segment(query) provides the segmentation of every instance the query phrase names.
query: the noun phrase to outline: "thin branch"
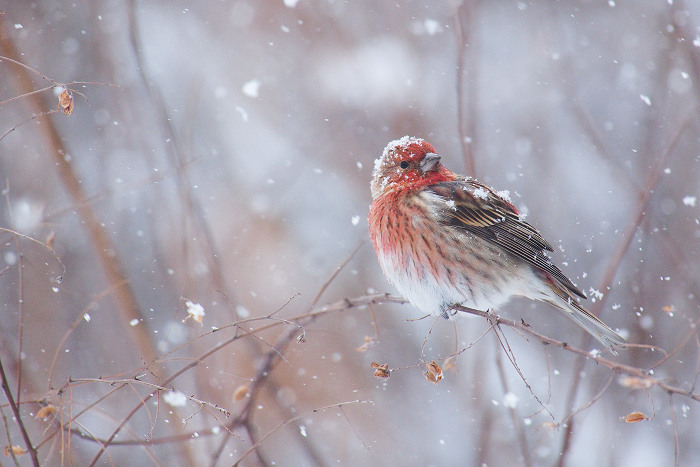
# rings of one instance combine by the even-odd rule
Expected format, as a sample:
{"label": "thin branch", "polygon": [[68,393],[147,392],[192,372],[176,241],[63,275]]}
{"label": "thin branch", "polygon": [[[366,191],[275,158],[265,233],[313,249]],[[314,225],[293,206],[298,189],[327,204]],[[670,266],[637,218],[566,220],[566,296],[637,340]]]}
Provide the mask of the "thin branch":
{"label": "thin branch", "polygon": [[33,446],[17,404],[12,394],[1,359],[0,360],[0,371],[1,385],[14,417],[31,458],[34,466],[37,467],[40,465],[38,458],[37,448]]}
{"label": "thin branch", "polygon": [[[531,466],[532,462],[526,436],[517,409],[514,405],[509,404],[507,406],[521,451],[524,465]],[[497,370],[504,394],[509,394],[510,392],[501,352],[496,350],[496,366]],[[505,352],[505,346],[498,332],[495,332],[496,342]],[[522,376],[519,369],[517,369],[518,373]],[[514,360],[511,360],[511,364],[514,364]],[[533,395],[532,389],[528,387]],[[544,407],[540,401],[537,401]]]}
{"label": "thin branch", "polygon": [[238,466],[242,460],[259,447],[261,443],[265,441],[270,436],[283,427],[304,417],[310,414],[320,412],[334,408],[341,408],[344,406],[352,404],[372,404],[375,402],[368,400],[356,400],[352,401],[348,401],[329,405],[319,408],[312,409],[284,421],[279,424],[265,435],[253,445],[234,462],[233,466]]}
{"label": "thin branch", "polygon": [[[649,387],[656,386],[667,392],[684,396],[696,401],[700,402],[700,394],[669,384],[663,379],[659,379],[652,376],[648,370],[617,362],[606,358],[597,353],[593,353],[549,337],[532,329],[529,325],[490,314],[490,313],[456,305],[453,309],[482,317],[494,323],[504,325],[516,329],[521,332],[535,338],[544,344],[550,345],[554,345],[562,349],[583,357],[582,361],[591,360],[616,372],[634,376],[644,381]],[[633,344],[629,344],[625,347],[632,348],[638,347]]]}
{"label": "thin branch", "polygon": [[94,299],[84,307],[69,328],[65,332],[59,343],[57,345],[49,368],[48,381],[48,386],[50,390],[52,387],[52,383],[55,367],[59,354],[60,354],[64,344],[69,337],[86,318],[87,312],[103,298],[110,294],[114,289],[124,284],[115,284],[109,288],[103,291]]}
{"label": "thin branch", "polygon": [[[127,278],[119,262],[118,255],[114,255],[110,252],[116,251],[106,231],[98,220],[94,211],[87,204],[80,204],[86,197],[78,176],[65,154],[69,153],[53,121],[45,115],[40,118],[44,138],[60,178],[69,195],[77,206],[78,213],[86,228],[107,280],[112,285],[124,282]],[[127,284],[116,289],[115,295],[119,304],[118,308],[122,315],[122,320],[125,326],[133,319],[142,320],[144,317],[131,287]],[[143,326],[129,328],[127,335],[132,336],[136,348],[143,359],[148,362],[155,360],[157,353],[147,329]],[[15,73],[16,81],[21,93],[26,94],[33,92],[33,84],[28,71],[31,71],[50,81],[55,82],[23,64]],[[15,63],[20,63],[17,59],[19,54],[8,34],[0,30],[0,52],[5,58]],[[39,94],[30,94],[29,99],[30,107],[33,113],[37,115],[44,112],[44,105]],[[0,29],[5,24],[0,22]]]}
{"label": "thin branch", "polygon": [[[54,257],[58,263],[62,270],[62,274],[65,274],[66,268],[60,257],[58,255],[49,245],[34,238],[20,233],[14,230],[0,227],[0,232],[6,232],[18,237],[29,240],[41,246],[49,251]],[[60,282],[62,278],[61,276],[57,276],[57,281]]]}
{"label": "thin branch", "polygon": [[348,256],[336,269],[322,286],[319,290],[317,294],[314,298],[311,303],[310,308],[314,308],[317,304],[323,294],[334,280],[336,279],[338,275],[345,267],[354,257],[362,246],[364,242],[359,242],[353,251]]}
{"label": "thin branch", "polygon": [[[231,429],[237,424],[241,423],[244,425],[248,423],[251,413],[251,408],[255,402],[258,391],[270,376],[274,366],[283,355],[286,348],[295,336],[296,332],[295,328],[291,328],[279,337],[273,349],[269,351],[265,354],[264,359],[250,386],[249,393],[249,397],[239,415],[229,425]],[[312,312],[313,309],[322,295],[332,282],[356,254],[362,244],[361,242],[330,276],[328,280],[321,286],[316,296],[312,301],[308,311],[303,317],[299,319],[297,326],[304,327],[316,320],[319,315]],[[212,465],[216,463],[220,457],[227,443],[227,439],[223,439],[219,446],[212,456]]]}
{"label": "thin branch", "polygon": [[[598,290],[609,290],[627,252],[637,230],[643,219],[652,195],[662,176],[664,167],[674,150],[681,136],[690,123],[691,115],[687,112],[683,118],[681,124],[677,127],[664,151],[658,154],[648,174],[642,190],[638,193],[637,202],[631,211],[634,215],[630,219],[621,239],[611,257]],[[571,412],[580,386],[581,372],[583,365],[583,359],[578,359],[573,368],[573,378],[566,405],[567,412]],[[565,461],[573,432],[574,422],[572,418],[565,432],[558,467],[565,465]],[[590,311],[595,315],[599,315],[609,294],[606,294],[594,303]],[[592,338],[587,333],[583,341],[583,345],[588,345]]]}
{"label": "thin branch", "polygon": [[674,467],[679,467],[679,455],[680,451],[679,444],[679,438],[677,421],[676,412],[675,408],[673,404],[673,398],[671,392],[668,395],[669,400],[669,404],[672,416],[672,423],[674,431]]}
{"label": "thin branch", "polygon": [[[496,323],[493,327],[499,342],[511,364],[518,374],[523,382],[525,386],[533,397],[544,410],[554,419],[554,415],[546,407],[535,393],[517,364],[515,356],[505,335]],[[504,337],[499,336],[499,332]]]}
{"label": "thin branch", "polygon": [[4,410],[3,405],[0,405],[0,415],[2,416],[3,424],[5,431],[6,437],[8,444],[7,443],[9,453],[16,467],[21,467],[19,461],[15,452],[12,448],[13,444],[12,440],[11,433],[7,417]]}
{"label": "thin branch", "polygon": [[[129,385],[136,384],[146,386],[157,391],[164,392],[171,392],[176,391],[173,387],[168,387],[142,380],[137,377],[133,378],[125,379],[84,378],[69,378],[69,383],[90,382],[94,382],[105,383],[110,385],[119,384]],[[201,406],[208,406],[222,413],[228,418],[231,412],[213,403],[201,400],[193,395],[186,395],[187,399]]]}
{"label": "thin branch", "polygon": [[585,410],[592,406],[595,402],[601,398],[610,386],[614,380],[616,373],[613,371],[611,371],[608,379],[599,392],[590,400],[585,404],[569,414],[556,425],[560,426],[565,425],[574,417]]}
{"label": "thin branch", "polygon": [[[24,336],[24,322],[25,318],[24,305],[25,300],[24,293],[24,276],[25,272],[24,263],[24,254],[18,236],[13,237],[17,254],[17,290],[18,294],[17,305],[18,318],[17,329],[17,338],[18,342],[16,372],[16,405],[21,406],[21,394],[23,371],[23,360],[22,356],[23,352]],[[13,232],[15,228],[14,219],[11,206],[9,179],[6,179],[6,187],[3,191],[7,207],[9,221]]]}
{"label": "thin branch", "polygon": [[[511,327],[522,336],[528,336],[544,344],[553,346],[583,357],[583,361],[588,360],[612,370],[610,378],[617,374],[625,374],[638,378],[647,389],[656,386],[669,394],[677,394],[700,402],[700,395],[689,390],[671,385],[666,380],[653,377],[648,370],[620,363],[586,351],[544,335],[532,329],[529,325],[477,310],[456,306],[455,310],[476,315],[490,321],[490,325],[481,337],[493,327],[501,325]],[[345,311],[369,304],[406,303],[404,299],[383,294],[373,294],[342,300],[288,320],[302,325],[304,320],[315,319],[329,313]],[[159,384],[148,383],[141,380],[128,380],[129,384],[136,382],[146,384],[161,390],[169,389],[167,385],[173,380],[228,345],[246,336],[237,335],[209,350]],[[110,445],[123,445],[162,444],[189,439],[192,434],[183,434],[175,436],[145,440],[116,440],[112,437],[120,430],[116,429],[110,439],[93,439],[104,449]],[[279,360],[284,348],[295,336],[298,328],[294,326],[278,340],[277,344],[267,354],[267,359],[260,371],[267,371],[268,376],[274,362]],[[248,406],[226,426],[230,433],[235,426],[245,426],[250,407],[250,401]],[[122,420],[121,425],[125,424],[152,396],[152,394],[143,398],[130,414]],[[279,320],[255,330],[258,332],[285,324]],[[265,378],[264,373],[259,373],[254,385],[261,387]],[[71,427],[70,432],[88,440],[90,436]],[[111,382],[121,384],[112,393],[127,385],[127,379],[115,380]],[[590,406],[592,402],[570,414],[566,421],[572,416]],[[213,431],[197,430],[200,435],[214,435]],[[593,400],[597,400],[609,385],[610,380]],[[98,380],[83,379],[71,381],[73,385],[80,380],[85,382]],[[77,419],[85,410],[72,418]],[[255,389],[251,389],[250,394],[255,395]],[[218,456],[224,447],[220,445]],[[218,455],[211,460],[215,463]],[[103,379],[99,382],[109,382]]]}
{"label": "thin branch", "polygon": [[31,115],[7,130],[0,136],[0,142],[11,133],[24,124],[35,119],[47,117],[50,115],[61,111],[54,109],[49,111],[41,112]]}

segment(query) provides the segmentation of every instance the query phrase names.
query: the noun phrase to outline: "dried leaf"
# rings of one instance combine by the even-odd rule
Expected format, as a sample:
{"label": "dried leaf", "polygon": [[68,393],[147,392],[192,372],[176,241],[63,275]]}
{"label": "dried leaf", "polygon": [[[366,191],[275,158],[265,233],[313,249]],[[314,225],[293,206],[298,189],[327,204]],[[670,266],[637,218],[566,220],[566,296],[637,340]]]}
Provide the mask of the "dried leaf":
{"label": "dried leaf", "polygon": [[375,342],[375,338],[370,337],[365,335],[364,340],[364,344],[354,349],[358,352],[366,352]]}
{"label": "dried leaf", "polygon": [[651,387],[654,383],[653,379],[642,378],[630,376],[624,376],[619,379],[619,383],[621,386],[633,389],[647,389]]}
{"label": "dried leaf", "polygon": [[371,368],[375,369],[374,376],[378,378],[388,378],[390,375],[390,370],[388,369],[388,365],[387,363],[383,364],[379,364],[375,362],[371,362]]}
{"label": "dried leaf", "polygon": [[69,93],[67,89],[64,89],[59,96],[59,103],[58,110],[60,110],[67,115],[71,115],[73,110],[74,102],[73,96]]}
{"label": "dried leaf", "polygon": [[233,394],[233,398],[234,402],[237,402],[245,398],[247,394],[249,389],[247,385],[241,385],[236,388],[236,389]]}
{"label": "dried leaf", "polygon": [[55,412],[56,412],[57,408],[52,404],[48,404],[40,409],[37,413],[35,417],[37,419],[39,419],[44,420]]}
{"label": "dried leaf", "polygon": [[4,452],[7,457],[11,457],[12,452],[16,456],[25,454],[27,452],[21,447],[16,445],[11,447],[9,446],[5,446],[4,451]]}
{"label": "dried leaf", "polygon": [[442,370],[435,361],[433,361],[427,365],[427,368],[424,374],[427,380],[433,384],[437,384],[443,378],[443,374]]}
{"label": "dried leaf", "polygon": [[632,412],[625,417],[624,421],[627,423],[636,423],[645,420],[649,420],[649,418],[644,414],[640,412]]}

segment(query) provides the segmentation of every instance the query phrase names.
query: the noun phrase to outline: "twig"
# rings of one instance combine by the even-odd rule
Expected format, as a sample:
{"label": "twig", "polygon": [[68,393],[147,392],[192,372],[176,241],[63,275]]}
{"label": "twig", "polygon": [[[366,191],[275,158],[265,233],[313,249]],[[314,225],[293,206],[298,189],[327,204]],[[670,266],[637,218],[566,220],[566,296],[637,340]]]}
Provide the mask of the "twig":
{"label": "twig", "polygon": [[7,417],[4,410],[3,405],[0,404],[0,415],[2,416],[3,424],[5,430],[6,438],[9,444],[7,444],[10,457],[11,457],[16,467],[21,467],[21,464],[20,464],[14,449],[12,449],[13,446],[11,434]]}
{"label": "twig", "polygon": [[113,286],[103,291],[87,305],[81,311],[78,316],[71,325],[65,332],[59,343],[57,345],[49,368],[48,381],[48,386],[50,390],[52,387],[52,381],[56,363],[59,355],[64,344],[68,338],[86,318],[86,313],[103,298],[111,293],[116,287],[119,287],[123,284],[114,284]]}
{"label": "twig", "polygon": [[242,460],[259,447],[261,443],[265,441],[270,436],[283,427],[308,415],[308,414],[321,412],[333,408],[341,408],[346,405],[355,404],[372,404],[375,402],[368,400],[355,400],[353,401],[349,401],[337,403],[318,408],[312,409],[302,413],[290,419],[288,419],[280,423],[274,428],[266,434],[253,445],[236,460],[233,465],[238,466]]}
{"label": "twig", "polygon": [[[229,423],[229,430],[233,430],[236,425],[245,425],[246,421],[250,415],[253,404],[256,399],[255,395],[263,385],[269,376],[276,362],[283,354],[287,346],[293,339],[296,331],[292,328],[283,334],[271,350],[266,353],[263,361],[250,386],[248,398],[245,405],[241,410],[240,414]],[[212,456],[212,465],[218,460],[229,438],[224,438]]]}
{"label": "twig", "polygon": [[[6,232],[18,237],[29,240],[41,246],[49,251],[54,257],[58,263],[62,270],[62,274],[65,274],[66,268],[60,257],[58,255],[52,248],[45,243],[38,240],[30,236],[23,234],[11,229],[0,227],[0,232]],[[60,283],[61,278],[60,276],[57,278]]]}
{"label": "twig", "polygon": [[[456,306],[456,310],[472,314],[491,321],[490,325],[482,336],[494,326],[501,325],[511,327],[522,335],[527,335],[536,340],[583,357],[583,361],[590,360],[612,370],[610,378],[617,374],[627,374],[640,379],[649,387],[656,386],[669,394],[677,394],[700,402],[700,395],[689,390],[673,386],[664,380],[655,378],[647,370],[619,363],[562,342],[539,333],[524,323],[506,319],[489,313]],[[373,294],[342,300],[288,320],[300,324],[302,320],[319,317],[332,312],[346,311],[362,305],[390,303],[406,303],[403,299],[385,294]],[[110,445],[126,445],[161,444],[189,439],[192,434],[183,434],[175,436],[145,440],[123,440],[115,441],[113,437],[106,439],[93,439],[104,448]],[[161,389],[167,389],[170,382],[223,348],[246,336],[238,335],[212,348],[156,386]],[[268,360],[261,370],[269,370],[282,352],[283,348],[296,334],[296,326],[291,328],[267,355]],[[248,419],[250,405],[227,425],[230,433],[234,426],[242,426]],[[122,425],[146,403],[151,396],[145,396],[131,413],[122,420]],[[285,324],[279,320],[266,326],[257,329],[256,332]],[[111,393],[126,386],[126,379],[120,380],[116,379],[111,381],[121,385]],[[79,430],[71,429],[71,433],[78,435],[85,439],[91,439]],[[199,430],[200,435],[210,436],[215,433],[211,431]],[[600,396],[609,385],[608,381],[594,401]],[[262,386],[263,378],[258,378],[256,385]],[[76,419],[90,408],[72,417]],[[577,413],[586,408],[589,404],[575,411]],[[141,380],[139,383],[152,385]],[[72,380],[74,385],[80,380]],[[128,380],[129,385],[135,381]],[[217,456],[211,462],[216,462]],[[87,379],[85,381],[96,381]]]}
{"label": "twig", "polygon": [[[511,421],[516,434],[523,458],[524,465],[531,466],[532,462],[526,436],[519,416],[516,407],[510,404],[506,405],[511,417]],[[497,370],[504,394],[510,393],[509,387],[501,354],[497,349],[495,357]],[[496,339],[495,341],[505,352],[505,346],[498,332],[495,332]],[[537,397],[535,397],[543,408],[544,407]],[[528,387],[530,393],[534,395],[531,388]],[[523,379],[523,377],[518,368],[518,372]],[[510,364],[514,364],[513,359]]]}
{"label": "twig", "polygon": [[[700,394],[668,384],[664,380],[655,378],[650,375],[648,370],[643,369],[617,362],[587,351],[564,342],[551,338],[534,330],[527,325],[519,322],[492,315],[490,313],[459,306],[453,306],[454,309],[479,316],[495,323],[505,325],[518,330],[535,338],[544,344],[554,345],[567,351],[583,357],[583,361],[588,360],[592,360],[601,365],[616,371],[620,373],[624,373],[644,380],[650,386],[657,386],[661,389],[670,393],[682,395],[696,401],[700,402]],[[630,344],[626,346],[634,349],[635,345]]]}
{"label": "twig", "polygon": [[540,398],[536,395],[516,362],[515,356],[505,335],[497,323],[493,327],[499,343],[506,354],[511,364],[518,374],[525,386],[536,401],[550,416],[553,420],[554,416],[551,412],[542,402]]}
{"label": "twig", "polygon": [[[77,206],[77,211],[87,230],[95,251],[100,260],[105,275],[109,284],[123,283],[127,278],[118,261],[118,256],[110,253],[116,251],[107,233],[89,206],[81,203],[86,197],[78,177],[69,161],[65,156],[68,152],[56,127],[49,117],[41,117],[44,138],[59,176],[69,195]],[[134,319],[142,319],[143,315],[132,290],[128,284],[116,289],[115,293],[124,324]],[[157,353],[145,326],[131,328],[127,334],[132,337],[141,357],[148,362],[155,360]],[[27,66],[21,66],[16,73],[17,83],[21,93],[31,93],[34,89],[28,70],[32,71],[53,82],[48,78]],[[5,58],[19,64],[18,55],[13,42],[8,34],[0,31],[0,49]],[[33,94],[28,97],[33,114],[41,114],[44,110],[44,105],[39,94]],[[4,23],[0,22],[0,28]]]}
{"label": "twig", "polygon": [[[255,400],[258,391],[269,377],[275,364],[283,354],[287,346],[294,337],[296,331],[292,328],[279,337],[273,349],[266,353],[263,362],[258,370],[249,390],[249,397],[239,415],[229,425],[231,428],[237,424],[241,423],[245,425],[251,413],[251,408]],[[311,303],[308,313],[299,320],[297,326],[303,327],[308,325],[316,319],[318,315],[311,311],[327,288],[354,256],[362,245],[361,242],[332,274],[326,282],[320,287],[319,291]],[[216,463],[220,456],[228,440],[224,439],[212,456],[212,464]]]}
{"label": "twig", "polygon": [[604,385],[598,393],[590,400],[585,404],[569,414],[556,425],[560,426],[565,425],[575,416],[587,409],[603,396],[614,380],[616,373],[613,371],[611,371],[608,379]]}
{"label": "twig", "polygon": [[[309,456],[310,464],[316,466],[325,466],[323,459],[318,447],[311,438],[301,433],[301,424],[297,423],[295,429],[290,429],[305,452]],[[265,388],[271,399],[278,399],[278,395],[281,387],[273,377],[266,382]],[[279,418],[291,418],[300,412],[293,404],[287,405],[278,403],[277,408],[284,414]],[[246,430],[253,433],[254,437],[251,437],[251,442],[257,442],[258,439],[256,431],[251,420],[246,426]]]}
{"label": "twig", "polygon": [[[23,352],[24,334],[24,321],[25,319],[24,306],[25,299],[24,294],[24,276],[25,272],[24,263],[24,254],[18,236],[13,236],[17,255],[17,290],[18,294],[17,305],[18,318],[17,329],[17,336],[18,342],[16,372],[17,377],[16,386],[16,405],[21,406],[21,395],[23,371],[23,360],[22,356]],[[3,191],[7,207],[9,222],[13,232],[15,229],[14,220],[11,207],[9,179],[6,179],[6,187]]]}
{"label": "twig", "polygon": [[441,318],[441,316],[433,316],[433,320],[424,338],[423,342],[421,346],[421,357],[424,361],[425,359],[425,353],[424,351],[427,344],[429,338],[432,333],[433,329],[435,325]]}
{"label": "twig", "polygon": [[677,422],[676,412],[675,408],[673,404],[673,398],[671,393],[668,394],[670,408],[672,417],[672,423],[674,431],[674,467],[679,467],[679,456],[680,452],[679,443],[679,436]]}
{"label": "twig", "polygon": [[41,112],[31,115],[7,130],[0,136],[0,142],[11,133],[24,124],[33,120],[40,118],[48,117],[50,115],[60,111],[56,109],[54,109],[49,111]]}
{"label": "twig", "polygon": [[[690,115],[685,115],[681,124],[677,128],[665,150],[656,157],[653,165],[647,174],[647,178],[642,190],[638,194],[637,202],[632,210],[633,216],[629,221],[627,227],[610,260],[598,290],[609,290],[626,254],[638,227],[642,221],[652,194],[660,179],[667,161],[675,148],[680,138],[690,121]],[[570,391],[566,401],[567,412],[571,412],[579,389],[583,360],[578,358],[573,370],[573,378]],[[573,418],[565,431],[558,467],[563,467],[569,450],[574,425]],[[608,296],[606,293],[602,298],[594,303],[590,311],[595,315],[599,315]],[[592,338],[587,334],[583,341],[583,345],[587,345]]]}
{"label": "twig", "polygon": [[347,265],[354,257],[362,246],[364,242],[359,242],[352,252],[348,256],[335,270],[324,284],[322,285],[317,294],[312,301],[310,307],[312,310],[317,304],[323,294],[338,275]]}
{"label": "twig", "polygon": [[20,430],[23,439],[27,447],[27,450],[31,456],[32,462],[35,467],[39,466],[38,454],[36,448],[32,443],[26,428],[18,406],[12,394],[1,359],[0,360],[0,378],[2,379],[1,384],[6,398],[9,404],[16,422]]}
{"label": "twig", "polygon": [[[110,385],[119,384],[129,385],[134,384],[143,385],[161,392],[167,392],[174,391],[176,389],[153,383],[137,378],[123,379],[86,378],[69,378],[69,383],[92,382],[105,383]],[[201,406],[208,406],[224,414],[226,417],[230,417],[230,412],[216,404],[202,400],[192,395],[186,395],[187,399]]]}

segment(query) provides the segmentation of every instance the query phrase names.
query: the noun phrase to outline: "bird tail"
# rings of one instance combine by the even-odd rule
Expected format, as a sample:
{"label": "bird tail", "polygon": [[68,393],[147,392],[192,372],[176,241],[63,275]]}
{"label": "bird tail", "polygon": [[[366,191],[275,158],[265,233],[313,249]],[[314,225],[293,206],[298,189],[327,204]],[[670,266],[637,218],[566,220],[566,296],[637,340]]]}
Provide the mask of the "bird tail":
{"label": "bird tail", "polygon": [[551,304],[563,311],[565,315],[571,319],[581,327],[613,353],[616,354],[615,347],[626,345],[627,341],[608,326],[602,321],[579,304],[576,300],[563,290],[559,288],[554,284],[550,284],[551,289],[555,294],[558,299],[548,297],[546,300]]}

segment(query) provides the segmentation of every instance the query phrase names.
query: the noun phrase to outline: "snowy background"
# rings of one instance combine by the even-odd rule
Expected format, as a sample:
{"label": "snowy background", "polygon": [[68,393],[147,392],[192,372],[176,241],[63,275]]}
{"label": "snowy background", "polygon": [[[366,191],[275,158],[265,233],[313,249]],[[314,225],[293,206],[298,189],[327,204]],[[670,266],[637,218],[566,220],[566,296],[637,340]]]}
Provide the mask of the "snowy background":
{"label": "snowy background", "polygon": [[[32,96],[7,100],[53,83],[32,72],[29,90],[18,65],[0,60],[0,182],[3,187],[0,226],[38,241],[0,230],[0,357],[13,392],[20,386],[21,412],[42,464],[88,465],[131,409],[136,411],[96,461],[98,465],[230,465],[260,439],[259,451],[244,458],[243,465],[593,465],[699,465],[698,401],[654,387],[638,388],[593,360],[583,361],[560,347],[546,346],[506,328],[504,332],[531,394],[495,337],[486,321],[473,317],[434,323],[410,305],[381,304],[322,315],[305,327],[306,342],[291,341],[260,388],[243,396],[279,338],[295,326],[281,321],[304,315],[338,267],[352,257],[321,295],[315,307],[376,292],[394,292],[382,275],[368,239],[366,221],[372,165],[387,142],[407,134],[429,139],[452,170],[466,174],[466,153],[473,154],[477,178],[499,190],[508,188],[515,203],[556,248],[553,258],[590,297],[586,304],[633,342],[663,348],[625,350],[612,360],[653,371],[653,376],[692,393],[700,365],[700,289],[700,3],[687,1],[405,1],[278,0],[14,2],[0,1],[2,51],[57,82],[74,82],[74,115],[51,114],[59,141],[50,141],[47,122],[33,117]],[[547,305],[516,299],[499,312],[553,338],[590,349],[583,332]],[[445,369],[445,378],[435,386],[427,381],[419,364],[433,359]],[[241,337],[168,382],[168,377],[238,333]],[[25,446],[5,398],[1,401],[13,444]],[[42,111],[56,109],[58,92],[40,93]],[[395,369],[387,380],[373,377],[373,360]],[[59,408],[46,421],[35,418],[41,401]],[[627,424],[623,417],[638,410],[651,419]],[[49,237],[66,270],[43,245]],[[75,187],[67,187],[65,166],[76,174]],[[203,306],[202,324],[185,317]],[[136,299],[133,309],[124,306],[124,289]],[[87,217],[107,236],[99,243]],[[249,318],[244,331],[227,325]],[[135,376],[172,392],[129,380]],[[228,417],[199,400],[229,410]],[[355,400],[372,401],[314,410]],[[474,344],[445,364],[447,356]],[[122,269],[109,275],[107,262]]]}

